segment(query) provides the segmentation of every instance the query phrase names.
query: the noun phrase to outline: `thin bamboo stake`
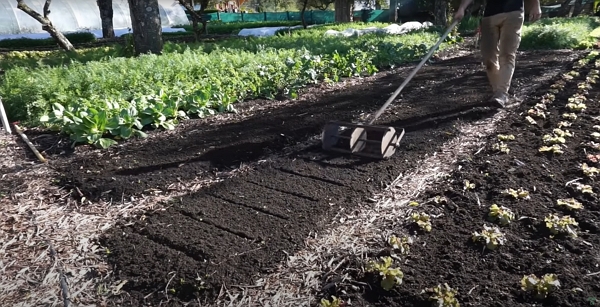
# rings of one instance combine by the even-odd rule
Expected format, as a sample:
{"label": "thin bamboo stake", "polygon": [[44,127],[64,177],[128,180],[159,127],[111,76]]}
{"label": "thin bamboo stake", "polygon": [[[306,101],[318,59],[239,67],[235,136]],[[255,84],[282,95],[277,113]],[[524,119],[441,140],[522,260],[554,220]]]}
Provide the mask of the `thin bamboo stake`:
{"label": "thin bamboo stake", "polygon": [[42,163],[47,163],[47,161],[35,147],[28,139],[26,135],[25,135],[17,124],[14,124],[16,132],[20,135],[23,140],[29,147],[34,153],[37,157]]}

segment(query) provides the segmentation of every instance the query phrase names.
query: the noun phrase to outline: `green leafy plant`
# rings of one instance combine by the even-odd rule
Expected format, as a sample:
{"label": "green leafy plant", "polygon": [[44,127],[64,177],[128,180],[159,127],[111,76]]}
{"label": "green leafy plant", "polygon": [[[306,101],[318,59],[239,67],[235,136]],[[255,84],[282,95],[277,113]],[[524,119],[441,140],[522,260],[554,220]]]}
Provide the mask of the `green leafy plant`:
{"label": "green leafy plant", "polygon": [[577,237],[577,231],[573,228],[579,225],[572,217],[568,216],[564,216],[560,218],[554,214],[549,214],[544,220],[547,227],[553,235],[560,234],[566,234],[572,237]]}
{"label": "green leafy plant", "polygon": [[499,207],[498,205],[494,204],[492,204],[489,208],[488,218],[492,221],[496,222],[497,221],[498,222],[502,225],[507,225],[511,223],[515,218],[515,214],[508,208],[503,206]]}
{"label": "green leafy plant", "polygon": [[545,144],[549,145],[560,144],[564,144],[566,141],[564,137],[560,136],[557,135],[553,133],[554,134],[548,134],[544,135],[542,139],[544,143]]}
{"label": "green leafy plant", "polygon": [[501,142],[493,144],[492,148],[493,150],[507,154],[510,152],[510,149],[507,144],[503,142]]}
{"label": "green leafy plant", "polygon": [[509,188],[503,191],[502,190],[502,194],[508,195],[516,199],[523,199],[527,200],[531,198],[530,197],[529,192],[523,189],[524,188],[518,188],[517,190],[511,189],[513,188]]}
{"label": "green leafy plant", "polygon": [[427,232],[429,232],[432,230],[432,226],[429,215],[425,213],[413,213],[411,216],[412,219],[419,227]]}
{"label": "green leafy plant", "polygon": [[565,127],[569,127],[573,124],[571,122],[565,121],[560,121],[557,125],[558,128],[561,129]]}
{"label": "green leafy plant", "polygon": [[411,237],[405,236],[399,238],[394,235],[392,235],[388,240],[388,244],[395,250],[399,250],[401,254],[405,255],[409,253],[410,249],[410,245],[413,243],[413,239]]}
{"label": "green leafy plant", "polygon": [[585,176],[593,178],[594,177],[600,173],[600,171],[595,167],[591,167],[586,163],[582,163],[581,165],[581,169]]}
{"label": "green leafy plant", "polygon": [[532,274],[523,277],[521,281],[521,290],[526,291],[533,292],[535,298],[539,299],[543,299],[547,297],[550,292],[560,287],[560,283],[557,276],[554,274],[545,274],[540,280],[536,275]]}
{"label": "green leafy plant", "polygon": [[472,190],[476,188],[475,183],[473,183],[468,180],[464,180],[464,184],[463,188],[466,192],[466,190]]}
{"label": "green leafy plant", "polygon": [[386,257],[382,257],[380,262],[371,261],[368,265],[367,270],[371,272],[378,272],[382,279],[380,284],[383,289],[387,291],[391,290],[395,285],[400,285],[403,281],[404,274],[400,269],[396,268],[392,268],[393,263],[393,259],[387,256]]}
{"label": "green leafy plant", "polygon": [[511,134],[510,135],[506,135],[500,134],[497,136],[498,140],[503,142],[515,140],[515,136]]}
{"label": "green leafy plant", "polygon": [[482,232],[474,232],[472,236],[472,241],[476,242],[480,241],[486,244],[486,248],[491,250],[495,250],[499,245],[503,245],[505,242],[505,234],[501,233],[498,227],[491,227],[484,224]]}
{"label": "green leafy plant", "polygon": [[458,293],[455,289],[452,289],[446,282],[443,286],[440,284],[433,288],[427,290],[433,294],[428,298],[432,301],[434,301],[434,306],[439,307],[460,307],[460,304],[456,297]]}
{"label": "green leafy plant", "polygon": [[573,198],[568,198],[570,199],[558,199],[557,201],[557,205],[559,206],[568,208],[570,210],[578,210],[583,208],[582,204]]}
{"label": "green leafy plant", "polygon": [[539,152],[550,152],[554,154],[562,154],[564,153],[562,149],[559,144],[555,144],[551,146],[543,146],[539,148]]}
{"label": "green leafy plant", "polygon": [[594,191],[593,193],[593,188],[589,185],[582,184],[577,182],[573,183],[570,184],[573,185],[577,191],[583,194],[595,195]]}
{"label": "green leafy plant", "polygon": [[342,307],[346,306],[345,302],[343,301],[339,298],[335,296],[331,296],[331,301],[324,298],[321,299],[320,304],[321,307]]}
{"label": "green leafy plant", "polygon": [[577,115],[573,113],[564,113],[563,115],[562,113],[562,118],[567,119],[573,121],[577,119]]}

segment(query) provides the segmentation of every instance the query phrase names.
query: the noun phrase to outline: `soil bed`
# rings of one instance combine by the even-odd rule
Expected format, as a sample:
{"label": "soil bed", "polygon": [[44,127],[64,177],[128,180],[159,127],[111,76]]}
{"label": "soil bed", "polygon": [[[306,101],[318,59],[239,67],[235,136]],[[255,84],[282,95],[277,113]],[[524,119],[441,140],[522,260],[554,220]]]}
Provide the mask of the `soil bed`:
{"label": "soil bed", "polygon": [[[438,185],[416,201],[422,204],[410,211],[428,213],[432,219],[432,231],[428,233],[414,233],[414,224],[406,221],[405,227],[394,229],[399,237],[409,234],[415,238],[408,254],[395,261],[404,274],[403,283],[390,291],[384,291],[375,280],[362,272],[363,262],[356,262],[339,274],[351,274],[354,279],[367,283],[354,290],[346,284],[335,284],[335,275],[325,282],[327,291],[322,294],[352,299],[352,306],[433,306],[421,291],[445,283],[458,291],[459,306],[593,306],[600,297],[600,206],[596,195],[585,195],[575,190],[574,181],[591,186],[595,193],[600,193],[596,179],[585,176],[581,169],[581,162],[599,168],[598,163],[588,159],[589,154],[599,155],[600,148],[593,149],[587,144],[594,140],[591,134],[599,131],[600,119],[600,93],[598,84],[592,84],[586,103],[587,109],[582,113],[575,112],[578,116],[571,126],[560,128],[572,132],[573,136],[567,137],[563,154],[545,154],[538,151],[544,144],[543,137],[559,127],[563,114],[573,112],[566,108],[569,98],[578,92],[578,83],[584,81],[591,69],[596,69],[593,59],[588,66],[576,70],[581,74],[567,83],[563,91],[556,94],[554,102],[547,105],[546,119],[534,118],[538,125],[532,125],[525,119],[528,111],[542,100],[528,100],[512,112],[512,118],[500,124],[496,134],[492,135],[484,149],[461,160],[459,167],[447,181]],[[506,236],[506,243],[495,251],[484,250],[482,244],[472,242],[472,233],[483,231],[483,225],[494,226],[499,224],[486,220],[491,204],[508,207],[516,214],[511,225],[498,227]],[[531,294],[521,289],[521,278],[534,273],[538,277],[548,273],[556,274],[560,283],[560,288],[551,292],[546,299],[535,300]],[[552,239],[543,219],[550,214],[555,214],[559,217],[570,215],[578,222],[578,237],[572,238],[559,235]],[[510,151],[507,155],[494,149],[499,134],[516,136],[514,140],[506,142]],[[584,208],[573,212],[557,206],[557,199],[576,199]],[[515,199],[502,193],[506,190],[520,188],[529,192],[530,199]],[[371,259],[391,254],[383,241],[380,249],[372,250]],[[448,202],[439,204],[430,201],[437,196],[445,196]],[[465,191],[465,179],[476,185],[472,191]],[[545,93],[551,86],[545,84]]]}
{"label": "soil bed", "polygon": [[[398,154],[386,161],[376,161],[322,152],[315,136],[319,134],[324,124],[331,119],[352,120],[379,107],[408,73],[388,74],[327,94],[308,94],[306,99],[229,121],[189,120],[172,132],[160,134],[150,140],[133,142],[101,154],[95,152],[69,159],[61,167],[65,172],[65,180],[89,197],[111,197],[115,199],[146,193],[150,190],[165,190],[176,181],[188,181],[212,172],[224,170],[261,159],[267,160],[252,170],[173,201],[165,210],[123,223],[108,232],[101,242],[111,251],[108,260],[115,267],[115,279],[129,280],[122,289],[129,292],[117,303],[122,306],[161,305],[180,306],[182,301],[194,299],[212,301],[223,286],[250,284],[262,273],[267,273],[288,255],[302,248],[302,243],[312,232],[317,231],[342,207],[349,211],[354,204],[367,202],[371,193],[379,190],[401,173],[414,167],[422,156],[436,152],[443,143],[456,135],[456,120],[469,121],[491,116],[496,110],[482,107],[488,86],[477,56],[467,56],[444,61],[424,67],[407,88],[402,98],[380,119],[380,123],[405,128],[406,134]],[[518,92],[530,96],[532,88],[543,83],[566,66],[575,57],[573,52],[537,52],[519,55],[515,85]],[[245,108],[260,108],[264,101],[245,102]]]}

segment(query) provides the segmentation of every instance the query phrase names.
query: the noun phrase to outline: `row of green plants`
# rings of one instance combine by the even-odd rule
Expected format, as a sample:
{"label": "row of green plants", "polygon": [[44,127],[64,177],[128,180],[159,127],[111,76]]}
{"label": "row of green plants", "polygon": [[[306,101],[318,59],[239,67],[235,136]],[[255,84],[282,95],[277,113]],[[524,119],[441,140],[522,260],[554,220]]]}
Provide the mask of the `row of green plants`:
{"label": "row of green plants", "polygon": [[[567,111],[561,115],[562,120],[552,132],[542,136],[543,145],[538,151],[550,154],[563,154],[561,148],[572,134],[568,129],[577,118],[577,114],[586,111],[587,91],[600,77],[598,69],[592,69],[583,82],[576,83],[578,91],[567,100],[566,107]],[[392,255],[368,262],[365,267],[365,271],[378,277],[381,289],[388,291],[401,285],[405,276],[396,261],[409,254],[414,240],[411,236],[389,236],[386,245],[392,250]],[[502,228],[507,229],[512,223],[521,219],[508,207],[493,204],[488,207],[487,220],[497,225],[484,225],[480,231],[474,231],[471,237],[472,241],[482,244],[483,248],[492,251],[496,251],[507,242],[507,237]],[[580,75],[577,70],[572,70],[551,86],[549,92],[543,96],[540,102],[527,112],[525,119],[530,125],[538,125],[535,119],[546,120],[547,108],[554,107],[555,95],[562,91],[569,82]],[[520,281],[521,290],[532,294],[535,299],[543,300],[553,291],[559,288],[561,284],[557,275],[551,273],[541,276],[531,274],[523,276]],[[545,216],[543,224],[552,236],[563,236],[574,238],[578,236],[577,220],[569,215],[560,216],[550,213]],[[436,306],[459,307],[458,292],[447,284],[440,284],[423,292],[430,293],[429,298]],[[424,212],[415,211],[410,215],[412,223],[424,232],[429,233],[433,228],[430,215]],[[492,151],[507,155],[510,151],[509,143],[517,138],[511,134],[506,135],[498,134],[496,143],[492,144]],[[525,202],[531,199],[530,192],[522,188],[507,188],[501,193],[515,202]],[[574,212],[583,209],[583,205],[574,198],[555,199],[555,206],[570,212]],[[575,69],[584,67],[595,60],[594,67],[600,67],[600,60],[596,59],[600,54],[593,50],[574,65]],[[580,195],[586,194],[595,195],[592,186],[573,181],[566,184],[575,186],[574,190]],[[600,172],[596,167],[590,167],[584,161],[581,165],[582,175],[589,179],[595,178]],[[330,299],[322,298],[321,307],[345,306],[347,302],[335,296]],[[464,180],[463,191],[473,191],[477,188],[476,183]],[[448,203],[446,197],[439,195],[426,201],[438,204]],[[587,159],[596,164],[600,155],[589,154]],[[591,140],[587,146],[598,151],[600,147]],[[412,201],[407,204],[415,208],[422,205],[416,201]],[[595,132],[590,137],[594,140],[600,139],[600,135]]]}
{"label": "row of green plants", "polygon": [[[343,38],[315,39],[300,48],[275,47],[260,43],[266,40],[232,42],[231,46],[212,45],[193,50],[189,48],[160,56],[146,55],[135,58],[119,58],[40,69],[15,68],[7,71],[0,87],[0,93],[11,117],[29,120],[32,125],[42,123],[55,130],[69,135],[74,142],[92,144],[104,148],[114,144],[116,140],[145,135],[143,131],[145,127],[171,129],[182,119],[192,116],[202,117],[219,112],[233,112],[235,102],[258,97],[274,98],[280,92],[293,98],[300,88],[308,84],[324,81],[336,83],[340,78],[374,74],[381,67],[399,64],[422,57],[440,34],[419,32],[399,37],[368,36],[352,39],[356,45],[345,43]],[[273,45],[279,44],[276,38],[272,38]]]}

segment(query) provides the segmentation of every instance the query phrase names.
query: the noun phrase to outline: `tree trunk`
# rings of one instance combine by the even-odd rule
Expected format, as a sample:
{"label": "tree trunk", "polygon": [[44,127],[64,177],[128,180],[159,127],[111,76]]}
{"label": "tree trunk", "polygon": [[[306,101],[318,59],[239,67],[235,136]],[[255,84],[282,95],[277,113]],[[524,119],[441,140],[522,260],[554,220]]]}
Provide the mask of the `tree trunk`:
{"label": "tree trunk", "polygon": [[435,25],[440,26],[447,26],[447,14],[448,4],[446,0],[435,0],[434,13]]}
{"label": "tree trunk", "polygon": [[163,44],[161,20],[159,10],[158,0],[129,0],[129,6],[133,33],[134,53],[136,56],[147,53],[158,54],[162,54]]}
{"label": "tree trunk", "polygon": [[583,10],[584,6],[582,2],[584,1],[582,0],[576,0],[576,1],[574,5],[573,13],[571,17],[575,17],[579,15],[580,15]]}
{"label": "tree trunk", "polygon": [[75,52],[75,48],[65,36],[61,32],[57,30],[47,16],[51,13],[50,12],[49,8],[52,0],[46,0],[43,9],[43,15],[39,14],[24,3],[24,0],[17,0],[17,8],[24,12],[41,23],[43,30],[48,32],[57,42],[60,47],[69,52]]}
{"label": "tree trunk", "polygon": [[102,28],[103,38],[114,38],[115,36],[113,24],[113,7],[112,0],[97,0],[97,4],[99,8],[100,15],[102,24]]}
{"label": "tree trunk", "polygon": [[398,0],[390,0],[389,13],[389,21],[392,23],[396,23],[398,20],[398,8],[397,10],[398,4]]}
{"label": "tree trunk", "polygon": [[351,22],[352,20],[352,0],[335,0],[335,22],[342,23]]}
{"label": "tree trunk", "polygon": [[305,16],[305,12],[308,4],[308,0],[303,0],[303,6],[301,12],[301,19],[302,25],[304,29],[307,29],[307,26]]}

